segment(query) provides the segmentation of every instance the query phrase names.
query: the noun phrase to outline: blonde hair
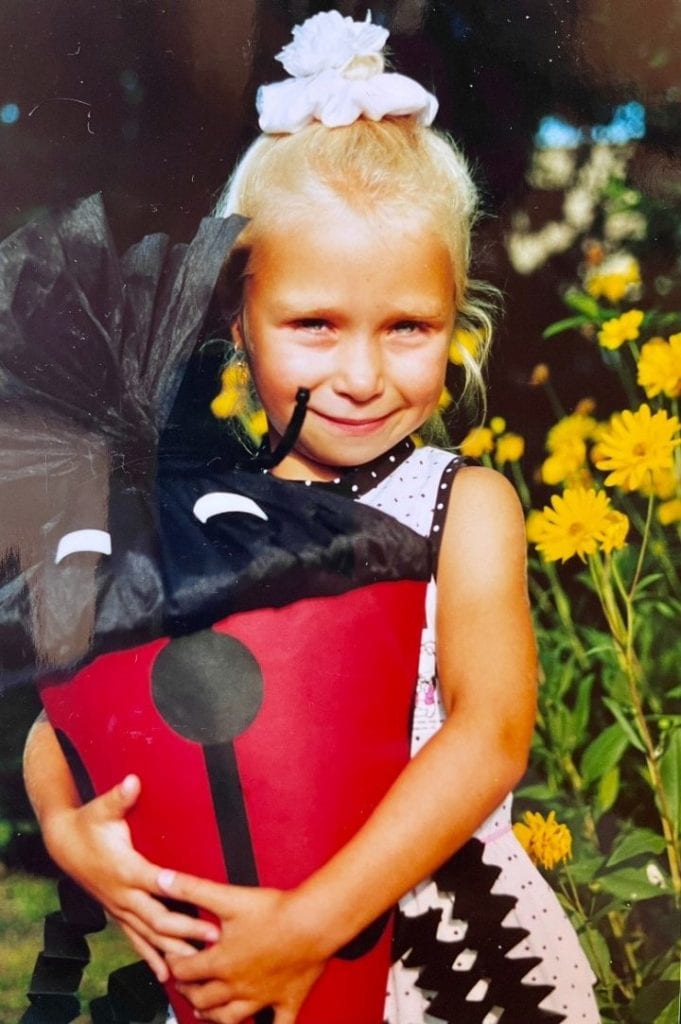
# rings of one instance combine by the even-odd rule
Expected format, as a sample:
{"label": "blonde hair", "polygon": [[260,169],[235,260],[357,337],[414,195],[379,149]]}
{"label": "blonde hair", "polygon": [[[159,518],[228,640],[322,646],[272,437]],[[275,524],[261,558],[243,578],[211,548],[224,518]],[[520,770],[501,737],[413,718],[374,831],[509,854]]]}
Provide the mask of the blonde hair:
{"label": "blonde hair", "polygon": [[[295,134],[260,136],[242,156],[215,207],[217,217],[237,213],[250,218],[229,263],[245,267],[245,259],[256,240],[273,226],[309,209],[310,203],[340,200],[367,217],[389,218],[398,209],[401,218],[428,214],[432,227],[440,233],[451,255],[455,281],[456,327],[474,338],[474,344],[457,347],[465,378],[460,399],[485,409],[484,367],[490,347],[496,288],[470,279],[471,233],[478,214],[478,194],[465,159],[449,136],[419,124],[415,117],[399,116],[376,122],[361,118],[349,126],[331,129],[315,122]],[[232,310],[239,304],[232,297]]]}

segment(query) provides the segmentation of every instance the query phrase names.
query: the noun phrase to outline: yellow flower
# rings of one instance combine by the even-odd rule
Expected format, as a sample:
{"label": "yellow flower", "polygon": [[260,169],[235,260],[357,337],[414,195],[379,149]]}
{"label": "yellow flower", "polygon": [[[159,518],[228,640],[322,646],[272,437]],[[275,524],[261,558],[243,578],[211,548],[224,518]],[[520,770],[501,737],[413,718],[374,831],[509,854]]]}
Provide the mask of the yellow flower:
{"label": "yellow flower", "polygon": [[531,373],[529,382],[531,386],[536,387],[542,386],[548,382],[550,378],[550,370],[547,364],[543,363],[535,365]]}
{"label": "yellow flower", "polygon": [[610,257],[588,272],[585,282],[586,289],[591,296],[597,299],[603,298],[612,303],[618,302],[632,289],[641,284],[640,270],[638,262],[628,253],[619,253]]}
{"label": "yellow flower", "polygon": [[487,427],[476,427],[471,429],[463,440],[460,445],[460,450],[463,455],[468,457],[477,458],[492,451],[494,447],[494,438],[492,430]]}
{"label": "yellow flower", "polygon": [[606,515],[606,521],[602,532],[601,545],[601,549],[608,554],[614,550],[619,550],[626,546],[626,538],[628,534],[630,525],[629,519],[625,514],[613,509]]}
{"label": "yellow flower", "polygon": [[449,360],[456,365],[464,365],[466,354],[476,360],[479,350],[479,338],[472,332],[461,328],[456,329],[449,348]]}
{"label": "yellow flower", "polygon": [[254,442],[260,443],[267,432],[268,427],[266,415],[264,409],[260,409],[250,414],[239,417],[242,425]]}
{"label": "yellow flower", "polygon": [[610,350],[616,350],[626,341],[632,341],[637,340],[644,315],[642,311],[633,309],[618,317],[606,321],[598,333],[599,344],[603,347]]}
{"label": "yellow flower", "polygon": [[585,397],[580,399],[575,407],[575,415],[589,417],[596,410],[596,401],[591,397]]}
{"label": "yellow flower", "polygon": [[674,449],[681,441],[674,437],[679,428],[679,420],[662,410],[652,414],[649,405],[643,404],[635,413],[628,409],[614,415],[608,428],[604,429],[599,438],[599,451],[601,456],[596,463],[598,468],[609,473],[605,480],[606,485],[618,486],[627,491],[638,490],[646,478],[656,471],[671,469]]}
{"label": "yellow flower", "polygon": [[216,418],[223,419],[242,415],[247,407],[247,391],[249,376],[249,372],[246,366],[242,364],[232,364],[224,369],[221,376],[221,391],[212,401],[210,407],[213,414]]}
{"label": "yellow flower", "polygon": [[549,456],[542,464],[540,472],[542,482],[551,487],[565,482],[570,483],[577,477],[584,466],[586,454],[586,446],[583,441],[575,439],[572,443],[563,445],[557,453]]}
{"label": "yellow flower", "polygon": [[504,433],[506,429],[506,422],[504,418],[500,416],[494,416],[490,421],[490,426],[494,434],[498,436]]}
{"label": "yellow flower", "polygon": [[681,521],[681,499],[677,498],[661,503],[657,511],[659,522],[663,525],[669,525]]}
{"label": "yellow flower", "polygon": [[576,486],[585,482],[586,471],[585,466],[587,450],[585,441],[594,435],[597,428],[596,420],[579,412],[563,418],[550,429],[546,441],[546,446],[550,454],[541,467],[541,481],[550,486],[566,483],[570,486]]}
{"label": "yellow flower", "polygon": [[594,435],[598,426],[597,421],[589,416],[575,412],[571,415],[562,418],[548,431],[546,446],[550,452],[555,453],[559,451],[562,446],[571,444],[574,440],[585,441]]}
{"label": "yellow flower", "polygon": [[498,465],[502,466],[507,462],[518,462],[524,453],[525,443],[523,437],[515,433],[509,432],[498,438],[495,456]]}
{"label": "yellow flower", "polygon": [[513,831],[516,837],[527,853],[534,864],[547,869],[551,869],[572,857],[572,838],[569,828],[565,825],[556,821],[555,811],[551,811],[546,819],[538,812],[527,811],[523,816],[523,821],[514,824]]}
{"label": "yellow flower", "polygon": [[592,489],[569,488],[561,495],[553,495],[551,499],[552,507],[546,506],[543,511],[543,522],[536,527],[541,531],[536,546],[546,561],[566,561],[575,555],[584,560],[585,556],[596,552],[609,526],[610,501],[605,492]]}
{"label": "yellow flower", "polygon": [[674,470],[673,466],[668,466],[667,468],[660,470],[653,471],[653,473],[646,476],[642,482],[639,490],[643,495],[648,496],[652,493],[661,500],[668,500],[674,498],[677,494],[680,482]]}
{"label": "yellow flower", "polygon": [[681,332],[669,337],[668,343],[660,338],[655,338],[643,345],[638,365],[638,383],[646,390],[646,395],[650,398],[662,393],[671,398],[681,395]]}
{"label": "yellow flower", "polygon": [[544,516],[542,512],[536,509],[532,509],[528,514],[526,521],[526,532],[528,543],[536,544],[542,539],[544,528]]}
{"label": "yellow flower", "polygon": [[453,397],[451,393],[447,387],[444,387],[440,395],[437,408],[441,412],[445,411],[452,403]]}

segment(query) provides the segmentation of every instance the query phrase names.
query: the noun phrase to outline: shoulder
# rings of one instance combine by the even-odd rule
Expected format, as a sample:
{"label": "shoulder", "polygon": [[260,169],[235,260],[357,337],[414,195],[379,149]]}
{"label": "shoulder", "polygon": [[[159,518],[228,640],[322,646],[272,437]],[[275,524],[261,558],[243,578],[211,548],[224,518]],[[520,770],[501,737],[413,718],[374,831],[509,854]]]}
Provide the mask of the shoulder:
{"label": "shoulder", "polygon": [[481,582],[501,581],[504,577],[521,575],[524,580],[526,549],[526,538],[524,516],[521,504],[513,487],[505,477],[497,471],[483,467],[465,466],[458,470],[452,488],[443,532],[438,569],[438,576],[441,582],[443,575],[462,575],[470,582],[475,579]]}

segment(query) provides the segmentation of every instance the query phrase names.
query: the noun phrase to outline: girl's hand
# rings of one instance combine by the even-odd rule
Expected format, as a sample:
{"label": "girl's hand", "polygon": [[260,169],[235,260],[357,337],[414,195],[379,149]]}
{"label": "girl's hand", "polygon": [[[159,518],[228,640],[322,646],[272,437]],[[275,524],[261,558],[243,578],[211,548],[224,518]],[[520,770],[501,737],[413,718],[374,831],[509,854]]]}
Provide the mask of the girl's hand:
{"label": "girl's hand", "polygon": [[194,1006],[200,1018],[218,1024],[239,1024],[264,1007],[272,1007],[275,1012],[274,1024],[294,1024],[298,1012],[313,985],[322,973],[326,960],[312,928],[308,927],[297,903],[295,890],[286,892],[274,889],[227,886],[172,872],[162,872],[158,878],[159,888],[175,898],[189,901],[215,914],[221,920],[221,936],[213,946],[190,957],[170,955],[167,962],[179,990]]}
{"label": "girl's hand", "polygon": [[189,940],[212,942],[218,938],[218,930],[212,923],[169,911],[155,896],[161,893],[156,883],[160,869],[134,850],[129,827],[125,817],[140,796],[141,784],[137,776],[129,775],[121,783],[89,803],[75,807],[61,807],[42,819],[43,833],[48,850],[58,865],[98,900],[123,929],[136,951],[148,964],[160,982],[168,980],[169,972],[161,953],[185,956],[196,952]]}

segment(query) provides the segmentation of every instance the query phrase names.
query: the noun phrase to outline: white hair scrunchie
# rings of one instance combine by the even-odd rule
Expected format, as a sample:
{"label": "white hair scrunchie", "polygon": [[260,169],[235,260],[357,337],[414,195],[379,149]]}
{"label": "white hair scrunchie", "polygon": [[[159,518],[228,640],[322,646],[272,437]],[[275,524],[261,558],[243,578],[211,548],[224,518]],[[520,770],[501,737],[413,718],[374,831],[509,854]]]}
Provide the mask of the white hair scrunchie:
{"label": "white hair scrunchie", "polygon": [[355,22],[349,17],[343,18],[337,10],[316,14],[293,29],[293,40],[276,56],[292,77],[284,81],[260,87],[256,101],[261,131],[270,134],[293,134],[315,120],[331,128],[349,125],[363,116],[376,122],[389,115],[398,116],[415,115],[422,124],[431,125],[439,108],[436,98],[411,78],[399,74],[383,72],[384,62],[381,53],[389,34],[387,30],[371,23],[369,13],[365,22]]}

